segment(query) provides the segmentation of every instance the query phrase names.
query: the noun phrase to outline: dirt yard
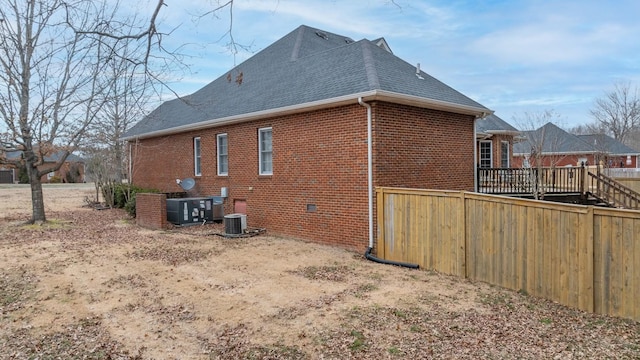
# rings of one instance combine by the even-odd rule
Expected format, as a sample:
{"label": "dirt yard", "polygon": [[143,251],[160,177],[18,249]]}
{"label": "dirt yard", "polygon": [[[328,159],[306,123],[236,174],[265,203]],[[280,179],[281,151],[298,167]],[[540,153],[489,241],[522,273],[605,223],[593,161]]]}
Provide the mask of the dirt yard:
{"label": "dirt yard", "polygon": [[0,359],[298,359],[491,358],[495,359],[640,358],[640,323],[583,313],[534,297],[423,270],[414,270],[369,262],[360,254],[298,240],[267,236],[231,240],[213,235],[221,229],[219,225],[192,226],[163,232],[140,228],[120,210],[94,210],[83,206],[85,197],[94,194],[92,185],[48,185],[44,190],[49,223],[42,227],[23,225],[29,217],[30,197],[28,186],[0,186]]}

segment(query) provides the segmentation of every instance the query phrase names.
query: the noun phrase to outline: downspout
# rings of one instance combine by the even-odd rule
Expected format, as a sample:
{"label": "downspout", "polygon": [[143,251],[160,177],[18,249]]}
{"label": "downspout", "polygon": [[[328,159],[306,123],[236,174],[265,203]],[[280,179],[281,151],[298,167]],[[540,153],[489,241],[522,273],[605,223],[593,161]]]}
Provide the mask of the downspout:
{"label": "downspout", "polygon": [[372,149],[372,110],[370,105],[363,101],[362,97],[358,97],[358,103],[363,106],[367,109],[367,159],[368,185],[368,210],[369,244],[369,248],[373,248],[374,235],[373,232],[373,188]]}
{"label": "downspout", "polygon": [[477,116],[474,118],[473,127],[473,161],[474,183],[474,192],[478,192],[479,191],[478,184],[478,172],[477,159],[478,161],[477,154],[477,145],[478,147],[477,138],[477,131],[476,124],[479,118]]}
{"label": "downspout", "polygon": [[128,184],[132,184],[132,171],[133,167],[132,150],[133,145],[132,144],[129,140],[128,143],[127,141],[129,149],[128,174]]}
{"label": "downspout", "polygon": [[362,97],[358,97],[358,103],[367,109],[367,149],[368,187],[368,211],[369,245],[365,253],[365,258],[372,261],[384,264],[386,264],[406,267],[418,269],[418,265],[414,264],[391,261],[378,258],[370,254],[373,248],[374,235],[373,230],[373,164],[372,155],[373,151],[372,146],[372,113],[371,106],[367,103],[363,101]]}
{"label": "downspout", "polygon": [[479,191],[478,176],[478,165],[477,160],[478,162],[477,145],[478,147],[477,140],[477,121],[485,118],[489,115],[483,112],[481,116],[475,116],[473,124],[473,161],[474,183],[474,191],[477,192]]}

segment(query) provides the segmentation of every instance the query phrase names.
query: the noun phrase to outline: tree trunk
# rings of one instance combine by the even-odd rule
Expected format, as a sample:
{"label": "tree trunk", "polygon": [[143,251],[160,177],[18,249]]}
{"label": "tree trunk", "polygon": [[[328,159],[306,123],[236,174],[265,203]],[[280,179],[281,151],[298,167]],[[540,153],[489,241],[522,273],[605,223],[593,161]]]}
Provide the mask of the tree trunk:
{"label": "tree trunk", "polygon": [[114,149],[115,151],[115,159],[116,175],[116,179],[115,179],[118,183],[122,183],[124,171],[123,160],[123,149],[121,144],[117,142]]}
{"label": "tree trunk", "polygon": [[537,160],[537,173],[536,177],[537,185],[535,200],[540,200],[544,199],[544,191],[543,172],[542,159]]}
{"label": "tree trunk", "polygon": [[25,161],[30,183],[32,199],[32,217],[29,223],[41,224],[45,222],[46,220],[44,205],[43,195],[41,177],[40,179],[39,173],[32,160],[27,155]]}

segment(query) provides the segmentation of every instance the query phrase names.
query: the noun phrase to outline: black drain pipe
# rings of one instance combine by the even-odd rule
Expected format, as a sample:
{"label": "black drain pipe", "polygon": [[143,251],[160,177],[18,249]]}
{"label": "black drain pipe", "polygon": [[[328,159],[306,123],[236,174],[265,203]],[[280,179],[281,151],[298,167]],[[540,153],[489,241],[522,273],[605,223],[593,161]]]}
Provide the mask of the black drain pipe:
{"label": "black drain pipe", "polygon": [[419,269],[419,265],[410,263],[392,261],[388,260],[380,259],[372,255],[371,256],[372,247],[368,247],[365,253],[365,258],[367,259],[378,263],[392,265],[404,267],[415,269]]}

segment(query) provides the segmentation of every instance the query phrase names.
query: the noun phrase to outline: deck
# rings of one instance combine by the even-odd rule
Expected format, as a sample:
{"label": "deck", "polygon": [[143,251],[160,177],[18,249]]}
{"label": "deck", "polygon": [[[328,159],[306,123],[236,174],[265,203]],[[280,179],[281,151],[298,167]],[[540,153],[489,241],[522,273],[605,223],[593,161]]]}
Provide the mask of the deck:
{"label": "deck", "polygon": [[608,176],[598,167],[591,168],[585,167],[547,167],[543,168],[478,168],[478,193],[491,194],[519,197],[526,197],[575,203],[590,204],[613,207],[640,210],[640,193],[620,183]]}
{"label": "deck", "polygon": [[528,194],[533,196],[536,194],[542,195],[547,194],[579,194],[584,192],[584,186],[585,168],[569,168],[478,168],[478,192],[489,194],[516,195],[523,195]]}

